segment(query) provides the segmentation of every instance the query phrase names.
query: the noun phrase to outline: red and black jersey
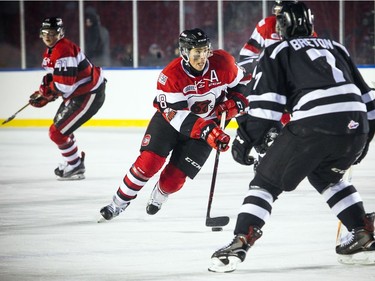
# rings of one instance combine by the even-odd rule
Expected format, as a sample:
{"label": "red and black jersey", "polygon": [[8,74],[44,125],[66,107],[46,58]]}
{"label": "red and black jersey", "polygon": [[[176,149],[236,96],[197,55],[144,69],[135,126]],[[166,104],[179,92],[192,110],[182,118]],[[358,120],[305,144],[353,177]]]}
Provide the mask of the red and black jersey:
{"label": "red and black jersey", "polygon": [[276,18],[275,14],[265,18],[258,22],[253,32],[248,40],[244,45],[240,51],[239,65],[245,68],[246,74],[242,82],[247,83],[251,79],[251,75],[254,68],[257,60],[261,52],[264,48],[273,44],[277,42],[281,39],[279,35],[276,31]]}
{"label": "red and black jersey", "polygon": [[74,97],[89,93],[95,90],[103,83],[104,79],[101,68],[93,65],[91,63],[77,45],[65,38],[60,39],[54,47],[46,49],[43,58],[42,67],[46,69],[48,72],[53,74],[53,82],[50,86],[52,90],[61,94],[64,100]]}
{"label": "red and black jersey", "polygon": [[205,68],[200,76],[194,76],[185,69],[183,64],[185,63],[182,58],[176,58],[161,71],[157,83],[157,95],[155,99],[155,107],[162,112],[166,120],[178,131],[186,135],[190,135],[190,131],[198,118],[211,119],[217,118],[214,112],[215,105],[225,100],[227,88],[232,88],[236,86],[243,77],[243,71],[236,65],[234,57],[223,50],[215,50],[212,55],[208,59]]}
{"label": "red and black jersey", "polygon": [[244,45],[240,52],[240,56],[253,57],[257,58],[262,50],[266,47],[271,45],[276,42],[280,41],[280,37],[276,30],[276,16],[272,15],[263,19],[259,21],[250,38]]}

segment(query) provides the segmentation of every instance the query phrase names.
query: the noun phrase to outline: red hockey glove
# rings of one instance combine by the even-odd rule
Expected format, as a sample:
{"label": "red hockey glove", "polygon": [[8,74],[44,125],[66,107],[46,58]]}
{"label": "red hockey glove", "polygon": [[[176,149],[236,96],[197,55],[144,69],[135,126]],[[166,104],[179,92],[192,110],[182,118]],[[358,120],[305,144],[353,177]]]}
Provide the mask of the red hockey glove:
{"label": "red hockey glove", "polygon": [[31,105],[38,108],[45,106],[48,102],[49,104],[49,100],[42,95],[39,91],[35,91],[30,97],[29,101],[30,105]]}
{"label": "red hockey glove", "polygon": [[53,75],[49,73],[43,77],[42,82],[39,88],[39,90],[40,94],[48,100],[48,102],[53,101],[58,97],[57,93],[51,90],[50,85],[50,84],[53,80]]}
{"label": "red hockey glove", "polygon": [[199,135],[200,138],[205,140],[211,147],[220,151],[227,151],[229,148],[230,136],[226,134],[221,130],[213,120],[209,120],[199,119],[193,127],[191,136],[194,138],[194,136]]}
{"label": "red hockey glove", "polygon": [[226,111],[227,113],[226,120],[228,120],[236,116],[239,112],[239,111],[236,104],[233,100],[228,100],[226,101],[221,103],[216,106],[215,112],[218,118],[221,119],[221,117],[222,113]]}
{"label": "red hockey glove", "polygon": [[230,136],[226,134],[217,126],[207,134],[206,142],[213,148],[220,151],[224,152],[228,150],[229,148]]}
{"label": "red hockey glove", "polygon": [[221,119],[221,116],[224,111],[228,112],[227,113],[226,120],[229,120],[236,116],[239,113],[243,111],[249,105],[248,101],[245,96],[239,93],[234,92],[232,93],[227,95],[228,99],[228,100],[217,105],[215,112],[218,118]]}

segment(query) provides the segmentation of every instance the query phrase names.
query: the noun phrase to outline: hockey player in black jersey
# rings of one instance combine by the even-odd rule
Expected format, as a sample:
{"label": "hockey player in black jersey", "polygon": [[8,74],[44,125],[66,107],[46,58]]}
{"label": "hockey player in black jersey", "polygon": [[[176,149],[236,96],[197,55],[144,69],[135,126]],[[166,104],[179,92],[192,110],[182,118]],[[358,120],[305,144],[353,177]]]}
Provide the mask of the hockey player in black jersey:
{"label": "hockey player in black jersey", "polygon": [[312,37],[313,27],[311,12],[301,1],[283,6],[281,13],[277,17],[277,29],[283,40],[266,48],[262,54],[251,81],[246,88],[249,92],[251,126],[247,126],[247,134],[253,146],[260,145],[269,129],[277,123],[285,109],[292,114],[291,121],[284,127],[263,158],[250,185],[237,218],[233,241],[228,245],[216,251],[212,256],[209,271],[228,272],[235,270],[238,263],[243,262],[249,249],[262,235],[262,229],[270,215],[274,201],[285,191],[293,191],[306,176],[310,183],[324,198],[331,210],[348,230],[348,235],[335,247],[341,263],[349,263],[361,254],[365,263],[375,263],[374,217],[375,213],[366,213],[360,194],[353,185],[343,179],[343,174],[354,163],[358,163],[365,156],[375,129],[375,93],[364,81],[344,46],[329,39]]}

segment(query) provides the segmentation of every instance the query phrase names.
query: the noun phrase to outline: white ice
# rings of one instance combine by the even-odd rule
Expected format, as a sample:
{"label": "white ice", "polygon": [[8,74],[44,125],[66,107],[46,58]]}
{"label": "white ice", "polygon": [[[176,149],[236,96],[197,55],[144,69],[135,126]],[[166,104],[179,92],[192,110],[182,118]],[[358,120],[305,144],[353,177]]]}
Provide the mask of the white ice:
{"label": "white ice", "polygon": [[[47,128],[0,128],[0,281],[55,281],[60,280],[89,281],[140,281],[157,280],[164,281],[257,280],[268,281],[375,280],[374,266],[349,266],[338,264],[334,250],[338,222],[322,198],[305,179],[295,191],[282,194],[274,205],[272,216],[263,229],[264,234],[249,251],[246,259],[235,272],[222,274],[207,271],[212,253],[232,240],[237,214],[253,174],[252,167],[241,166],[233,161],[230,152],[222,153],[220,157],[219,171],[212,209],[212,216],[228,216],[232,219],[222,232],[214,232],[204,225],[214,160],[213,152],[198,176],[193,180],[188,180],[182,190],[171,196],[156,216],[146,215],[145,207],[158,175],[151,179],[124,213],[112,221],[98,224],[99,209],[109,203],[123,177],[137,156],[144,129],[116,128],[94,128],[82,127],[75,133],[80,149],[86,152],[86,180],[71,182],[62,182],[55,179],[53,171],[61,159],[58,151],[48,137]],[[375,147],[370,147],[369,155],[361,164],[354,167],[352,181],[359,191],[368,212],[375,210]],[[233,136],[234,130],[228,132]]]}

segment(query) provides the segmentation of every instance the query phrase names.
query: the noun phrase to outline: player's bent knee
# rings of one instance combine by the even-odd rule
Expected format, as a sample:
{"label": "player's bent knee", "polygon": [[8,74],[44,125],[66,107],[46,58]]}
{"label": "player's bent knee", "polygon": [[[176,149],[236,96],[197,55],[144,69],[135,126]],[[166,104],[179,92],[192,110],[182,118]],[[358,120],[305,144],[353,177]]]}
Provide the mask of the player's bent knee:
{"label": "player's bent knee", "polygon": [[52,124],[49,129],[49,136],[52,141],[58,145],[60,145],[64,144],[68,141],[69,137],[69,136],[64,135],[58,130],[54,124]]}
{"label": "player's bent knee", "polygon": [[186,180],[186,174],[172,164],[168,164],[162,172],[159,181],[159,185],[161,189],[165,192],[169,194],[176,192],[181,189],[184,184]]}
{"label": "player's bent knee", "polygon": [[134,164],[134,166],[137,170],[141,172],[144,177],[149,178],[150,178],[159,171],[165,162],[165,157],[160,156],[157,154],[151,151],[142,151],[140,155],[138,157]]}

